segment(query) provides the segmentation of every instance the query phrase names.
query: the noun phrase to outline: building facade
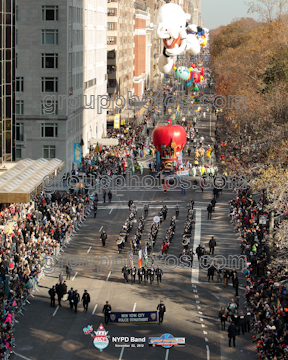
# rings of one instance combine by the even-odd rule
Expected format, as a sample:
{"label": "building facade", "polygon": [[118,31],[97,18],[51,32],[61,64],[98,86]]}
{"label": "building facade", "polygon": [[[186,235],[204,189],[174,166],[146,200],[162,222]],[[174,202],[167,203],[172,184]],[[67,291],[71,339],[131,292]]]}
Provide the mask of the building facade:
{"label": "building facade", "polygon": [[43,157],[49,159],[56,157],[65,161],[65,168],[67,172],[73,168],[74,154],[74,143],[82,143],[83,154],[87,153],[89,138],[104,135],[106,128],[106,114],[97,115],[97,106],[93,106],[89,109],[85,109],[90,102],[90,95],[106,94],[106,31],[105,27],[107,6],[105,0],[98,0],[97,4],[92,0],[58,0],[57,5],[53,5],[47,0],[17,0],[18,18],[16,22],[17,39],[16,48],[17,61],[16,76],[16,111],[19,103],[19,110],[16,114],[16,133],[17,159],[28,157],[34,159]]}
{"label": "building facade", "polygon": [[17,35],[15,30],[16,14],[15,0],[0,0],[0,48],[1,52],[0,59],[1,70],[0,75],[0,87],[1,91],[0,104],[1,119],[0,130],[0,162],[1,164],[15,160],[15,136],[16,132],[15,123],[15,88],[16,84],[15,82],[16,60],[15,49],[16,37]]}

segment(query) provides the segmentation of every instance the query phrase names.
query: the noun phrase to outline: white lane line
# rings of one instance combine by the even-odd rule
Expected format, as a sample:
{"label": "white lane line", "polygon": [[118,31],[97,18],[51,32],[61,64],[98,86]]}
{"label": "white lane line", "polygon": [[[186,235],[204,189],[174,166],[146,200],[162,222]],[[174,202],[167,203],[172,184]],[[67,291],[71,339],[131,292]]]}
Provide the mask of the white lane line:
{"label": "white lane line", "polygon": [[165,360],[168,360],[169,353],[169,349],[166,350]]}
{"label": "white lane line", "polygon": [[119,360],[122,360],[123,355],[125,348],[126,347],[122,347],[119,358]]}
{"label": "white lane line", "polygon": [[111,271],[110,271],[106,279],[106,281],[108,281],[110,277],[111,273]]}
{"label": "white lane line", "polygon": [[103,227],[102,225],[99,231],[100,233],[102,231]]}
{"label": "white lane line", "polygon": [[20,354],[16,353],[13,351],[13,354],[23,359],[27,360],[31,360],[31,359]]}
{"label": "white lane line", "polygon": [[[123,355],[125,348],[126,347],[122,347],[119,358],[119,360],[122,360]],[[134,303],[133,312],[135,312],[136,306],[137,303]]]}
{"label": "white lane line", "polygon": [[212,295],[218,299],[220,299],[217,295],[211,292]]}
{"label": "white lane line", "polygon": [[208,342],[209,341],[208,338],[205,338],[205,341]]}
{"label": "white lane line", "polygon": [[109,213],[110,215],[112,213],[113,209],[114,208],[112,208]]}
{"label": "white lane line", "polygon": [[[205,331],[204,332],[203,330],[203,334],[206,335],[209,333]],[[205,339],[206,339],[206,338],[205,337]],[[207,340],[208,342],[208,339]]]}
{"label": "white lane line", "polygon": [[52,316],[55,316],[59,308],[59,305],[58,305],[54,312]]}
{"label": "white lane line", "polygon": [[198,311],[199,315],[203,315],[203,314],[200,310],[199,313]]}
{"label": "white lane line", "polygon": [[206,326],[203,324],[201,324],[202,328],[204,328]]}
{"label": "white lane line", "polygon": [[92,312],[92,315],[94,315],[96,311],[97,307],[97,304],[96,304]]}
{"label": "white lane line", "polygon": [[201,319],[199,320],[203,322],[205,320],[203,318],[199,318]]}
{"label": "white lane line", "polygon": [[210,350],[208,345],[206,345],[207,353],[207,360],[210,360]]}
{"label": "white lane line", "polygon": [[74,281],[78,273],[77,271],[72,279],[72,281]]}
{"label": "white lane line", "polygon": [[92,247],[90,246],[87,252],[87,255],[89,253]]}
{"label": "white lane line", "polygon": [[[193,248],[193,252],[196,253],[196,250],[201,240],[201,210],[199,209],[196,210],[195,226],[194,241]],[[192,268],[191,281],[192,285],[194,283],[199,283],[199,263],[198,259],[194,259]]]}

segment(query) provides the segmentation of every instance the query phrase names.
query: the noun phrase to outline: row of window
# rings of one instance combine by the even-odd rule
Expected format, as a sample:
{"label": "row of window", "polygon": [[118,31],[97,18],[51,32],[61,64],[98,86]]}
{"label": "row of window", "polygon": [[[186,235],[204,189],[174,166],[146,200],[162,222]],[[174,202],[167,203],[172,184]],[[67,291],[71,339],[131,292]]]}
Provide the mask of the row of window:
{"label": "row of window", "polygon": [[[54,123],[42,123],[41,126],[41,137],[46,138],[57,138],[58,136],[58,124]],[[16,141],[24,141],[24,124],[22,123],[16,123],[16,133],[15,135]]]}
{"label": "row of window", "polygon": [[[58,78],[54,77],[42,77],[41,80],[41,91],[44,92],[58,92]],[[17,77],[16,80],[16,92],[23,92],[24,90],[24,78],[22,77]],[[76,76],[79,75],[81,74],[77,74]]]}
{"label": "row of window", "polygon": [[[56,158],[56,146],[50,145],[44,145],[42,149],[43,149],[43,158],[47,159],[51,159]],[[22,146],[20,145],[16,145],[16,159],[21,159],[22,157]]]}
{"label": "row of window", "polygon": [[[51,101],[47,101],[43,102],[42,100],[41,105],[41,115],[58,115],[58,103],[56,100],[55,102]],[[24,101],[22,100],[16,100],[16,107],[15,109],[16,115],[24,115]]]}

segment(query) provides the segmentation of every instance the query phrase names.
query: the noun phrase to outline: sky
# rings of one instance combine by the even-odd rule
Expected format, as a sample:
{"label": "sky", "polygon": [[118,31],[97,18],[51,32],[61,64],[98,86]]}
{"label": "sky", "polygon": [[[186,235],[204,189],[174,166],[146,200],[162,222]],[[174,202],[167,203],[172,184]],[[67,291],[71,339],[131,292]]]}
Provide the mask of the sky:
{"label": "sky", "polygon": [[255,20],[259,19],[257,14],[247,14],[248,6],[244,5],[244,0],[201,0],[201,12],[205,27],[209,29],[215,29],[217,26],[226,25],[232,22],[232,20],[236,18],[249,17],[254,18]]}

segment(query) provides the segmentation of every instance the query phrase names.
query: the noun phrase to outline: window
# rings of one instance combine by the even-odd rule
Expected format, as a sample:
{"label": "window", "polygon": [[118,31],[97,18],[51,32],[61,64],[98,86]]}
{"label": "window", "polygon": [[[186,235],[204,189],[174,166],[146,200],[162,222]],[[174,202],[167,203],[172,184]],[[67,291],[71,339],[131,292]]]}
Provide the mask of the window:
{"label": "window", "polygon": [[48,78],[42,78],[42,92],[58,92],[58,78],[50,78],[46,77]]}
{"label": "window", "polygon": [[56,148],[55,146],[45,145],[43,147],[43,158],[47,159],[51,159],[56,157]]}
{"label": "window", "polygon": [[107,58],[110,59],[115,59],[115,51],[114,50],[112,51],[108,51],[107,54]]}
{"label": "window", "polygon": [[42,45],[58,45],[58,30],[42,30]]}
{"label": "window", "polygon": [[58,54],[42,54],[42,68],[58,68]]}
{"label": "window", "polygon": [[17,70],[18,64],[18,55],[16,52],[15,57],[15,66]]}
{"label": "window", "polygon": [[21,147],[22,149],[21,145],[16,145],[16,154],[15,155],[17,159],[21,159],[22,158],[22,154]]}
{"label": "window", "polygon": [[16,115],[23,115],[24,111],[24,101],[22,100],[16,100]]}
{"label": "window", "polygon": [[107,25],[107,30],[116,30],[116,23],[112,22],[108,22]]}
{"label": "window", "polygon": [[18,31],[16,28],[15,33],[15,45],[18,45]]}
{"label": "window", "polygon": [[117,44],[117,38],[115,37],[107,37],[107,44]]}
{"label": "window", "polygon": [[117,16],[117,9],[115,8],[108,8],[107,15],[108,16]]}
{"label": "window", "polygon": [[57,115],[58,113],[58,103],[56,100],[55,102],[51,100],[41,101],[41,115]]}
{"label": "window", "polygon": [[16,77],[16,92],[23,92],[24,90],[24,78],[22,77]]}
{"label": "window", "polygon": [[41,126],[41,137],[58,137],[58,125],[54,123],[42,123]]}
{"label": "window", "polygon": [[16,5],[15,10],[15,16],[17,22],[18,20],[18,5]]}
{"label": "window", "polygon": [[42,21],[58,21],[58,6],[42,6]]}
{"label": "window", "polygon": [[16,140],[19,141],[23,141],[24,137],[24,124],[22,123],[16,123]]}

